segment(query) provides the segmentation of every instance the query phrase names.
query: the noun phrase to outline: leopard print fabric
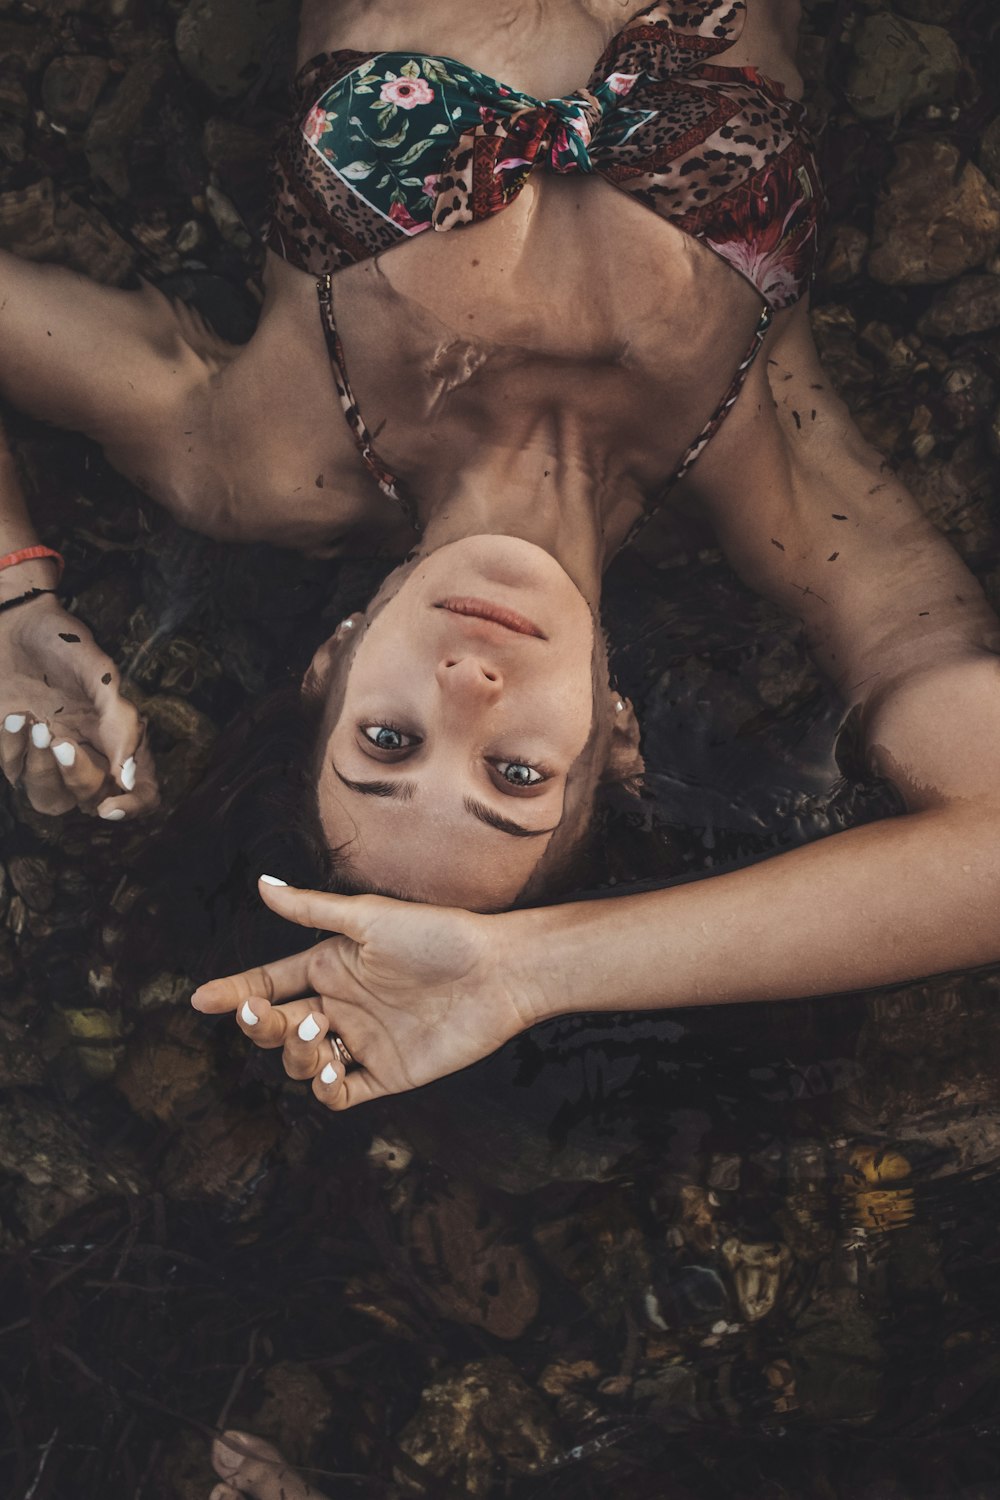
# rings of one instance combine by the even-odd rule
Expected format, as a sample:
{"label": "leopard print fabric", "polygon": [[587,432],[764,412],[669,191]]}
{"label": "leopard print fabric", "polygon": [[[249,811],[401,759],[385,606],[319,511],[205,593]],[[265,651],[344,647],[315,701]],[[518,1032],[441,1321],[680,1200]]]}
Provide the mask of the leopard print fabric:
{"label": "leopard print fabric", "polygon": [[[805,292],[813,269],[822,194],[801,106],[753,69],[720,67],[711,60],[738,40],[745,18],[745,0],[664,0],[641,11],[612,39],[585,86],[563,100],[536,101],[447,58],[341,51],[314,58],[297,76],[297,108],[277,147],[266,244],[290,263],[317,276],[323,318],[340,400],[363,457],[377,484],[415,519],[415,508],[376,455],[350,387],[330,308],[329,277],[341,269],[383,252],[424,230],[443,232],[492,216],[514,199],[533,169],[595,172],[713,250],[758,290],[767,311],[790,306]],[[671,483],[685,473],[734,402],[762,340],[757,336],[713,418],[685,452]]]}

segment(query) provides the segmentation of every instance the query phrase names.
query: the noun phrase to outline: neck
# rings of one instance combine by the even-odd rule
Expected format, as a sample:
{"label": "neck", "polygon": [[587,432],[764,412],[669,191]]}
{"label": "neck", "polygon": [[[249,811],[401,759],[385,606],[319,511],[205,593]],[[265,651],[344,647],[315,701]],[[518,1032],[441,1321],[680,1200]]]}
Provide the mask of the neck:
{"label": "neck", "polygon": [[542,415],[520,443],[495,446],[480,441],[462,469],[437,476],[436,494],[425,494],[425,529],[421,551],[429,551],[470,536],[487,534],[519,537],[546,550],[562,567],[596,612],[600,604],[601,576],[621,539],[605,531],[606,496],[614,487],[616,476],[607,472],[607,464],[586,451],[585,443],[562,431],[557,418]]}

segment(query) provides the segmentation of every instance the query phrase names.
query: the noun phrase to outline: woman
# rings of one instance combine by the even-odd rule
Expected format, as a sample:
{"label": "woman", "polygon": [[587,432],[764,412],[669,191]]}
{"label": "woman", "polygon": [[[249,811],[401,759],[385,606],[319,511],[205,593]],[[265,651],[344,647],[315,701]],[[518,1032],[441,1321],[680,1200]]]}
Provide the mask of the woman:
{"label": "woman", "polygon": [[[925,724],[946,667],[950,693],[967,678],[978,713],[993,700],[993,618],[968,574],[853,430],[814,358],[803,300],[814,245],[818,189],[792,62],[795,8],[777,0],[656,5],[634,14],[608,0],[550,6],[509,26],[449,0],[420,13],[390,0],[379,6],[310,6],[303,17],[299,111],[279,152],[264,314],[248,346],[227,348],[154,293],[111,293],[54,269],[2,261],[0,389],[29,411],[94,434],[113,461],[186,523],[212,535],[323,549],[353,536],[414,553],[361,616],[350,618],[318,652],[304,686],[323,710],[315,764],[319,816],[343,886],[483,910],[500,910],[552,878],[585,833],[596,782],[637,769],[632,711],[607,686],[596,616],[602,568],[670,488],[701,500],[739,572],[802,619],[818,656],[862,718],[881,767],[909,791],[884,726]],[[52,602],[52,559],[12,560],[35,541],[8,479],[0,588],[4,699],[3,765],[47,811],[77,803],[117,819],[150,803],[153,778],[134,724],[116,739],[104,728],[117,689],[110,664],[72,652],[92,649]]]}
{"label": "woman", "polygon": [[[194,1000],[203,1011],[233,1011],[258,1045],[286,1047],[286,1067],[335,1109],[417,1085],[472,1062],[538,1019],[571,1011],[788,997],[869,986],[996,960],[1000,814],[998,624],[977,585],[831,396],[810,339],[802,300],[776,314],[760,358],[741,371],[738,352],[759,326],[758,286],[771,306],[795,299],[795,257],[760,272],[782,235],[768,218],[782,161],[803,141],[784,113],[783,147],[755,179],[753,153],[765,139],[761,98],[755,139],[740,131],[746,183],[758,188],[739,249],[715,226],[712,251],[676,219],[589,178],[535,173],[508,207],[465,235],[427,234],[407,253],[345,270],[358,296],[335,308],[361,409],[381,420],[382,479],[403,466],[432,505],[421,562],[379,611],[344,626],[354,654],[348,671],[336,640],[316,665],[317,680],[334,685],[321,742],[332,751],[320,770],[320,802],[330,842],[349,842],[351,865],[366,883],[466,907],[504,905],[528,867],[474,876],[475,848],[455,843],[468,754],[486,735],[480,724],[458,745],[447,744],[442,679],[460,667],[483,705],[502,700],[514,652],[533,643],[494,634],[454,652],[435,638],[424,660],[421,627],[446,586],[431,570],[489,526],[507,527],[492,507],[498,494],[592,603],[599,564],[629,534],[648,492],[672,476],[685,435],[712,418],[712,397],[735,367],[742,389],[684,474],[683,491],[700,499],[741,576],[802,620],[817,656],[856,715],[873,768],[896,784],[908,816],[854,829],[740,872],[638,897],[491,916],[292,891],[271,877],[261,888],[268,906],[291,921],[342,933],[294,958],[203,987]],[[609,88],[633,89],[638,37],[648,69],[666,68],[658,43],[684,61],[680,76],[660,77],[654,96],[694,131],[701,85],[735,84],[796,93],[787,7],[760,2],[743,21],[742,6],[653,7],[612,37],[603,65],[628,59]],[[328,126],[336,141],[343,78],[371,91],[357,101],[355,132],[371,131],[368,100],[396,101],[391,129],[436,86],[420,68],[427,47],[445,49],[444,8],[421,17],[419,35],[386,9],[386,45],[419,45],[409,72],[359,49],[330,60],[335,81],[306,114],[302,147],[321,163]],[[573,78],[587,36],[613,34],[612,17],[581,11],[550,52],[525,31],[501,33],[467,13],[449,49],[522,88],[551,96]],[[534,834],[574,810],[565,752],[522,819]],[[508,340],[517,321],[521,339],[545,328],[546,350],[487,377],[499,323]],[[448,161],[445,206],[465,213],[469,194],[453,185],[477,166],[477,136]],[[802,233],[813,179],[792,153],[799,190],[780,224]],[[350,10],[335,31],[340,46],[361,49],[372,40],[372,22]],[[545,594],[523,578],[500,586],[500,603],[529,612]],[[577,324],[555,329],[548,312],[565,284],[576,294]],[[596,501],[588,525],[559,529],[581,486]],[[686,177],[704,185],[719,164],[702,137]],[[437,226],[443,199],[436,182],[429,206],[401,193]],[[362,154],[342,170],[366,181],[377,169]],[[378,761],[378,793],[354,784],[376,774],[345,755]],[[575,333],[583,328],[590,353],[580,385]],[[421,384],[422,358],[455,402]],[[610,270],[609,223],[626,227]],[[407,711],[380,741],[379,713]],[[387,202],[384,233],[391,237],[403,216]],[[447,265],[447,292],[432,284],[436,259]],[[671,138],[657,161],[669,187]],[[475,339],[462,335],[463,320],[487,324]],[[364,695],[391,680],[388,704]],[[724,194],[733,183],[720,166],[712,186]],[[461,454],[462,433],[478,438],[472,457]],[[633,358],[641,380],[617,384]],[[567,124],[563,99],[547,129]],[[482,573],[466,586],[486,594]]]}
{"label": "woman", "polygon": [[[186,524],[215,536],[324,550],[350,539],[414,554],[359,619],[348,620],[316,656],[305,690],[325,705],[317,753],[318,813],[343,886],[496,910],[553,879],[585,833],[598,780],[634,776],[638,763],[632,710],[609,689],[597,616],[602,568],[697,457],[705,489],[733,490],[733,451],[714,450],[728,411],[770,404],[761,347],[775,312],[769,355],[792,338],[814,248],[818,186],[795,95],[791,16],[706,1],[684,16],[659,6],[631,18],[616,4],[562,5],[510,32],[454,3],[425,9],[415,32],[408,7],[307,7],[301,35],[300,108],[279,152],[263,317],[244,349],[225,346],[151,290],[129,295],[86,285],[76,275],[2,259],[0,390],[28,411],[97,436],[112,461]],[[153,772],[110,665],[94,655],[80,681],[65,676],[92,646],[40,588],[55,584],[52,559],[12,560],[35,540],[7,472],[2,536],[0,650],[4,650],[3,769],[46,812],[78,804],[115,820],[151,804]],[[769,415],[750,434],[766,488],[783,462],[781,428]],[[113,703],[121,723],[115,738],[105,724]],[[674,105],[680,73],[688,79],[680,112]],[[354,51],[382,38],[390,53]]]}

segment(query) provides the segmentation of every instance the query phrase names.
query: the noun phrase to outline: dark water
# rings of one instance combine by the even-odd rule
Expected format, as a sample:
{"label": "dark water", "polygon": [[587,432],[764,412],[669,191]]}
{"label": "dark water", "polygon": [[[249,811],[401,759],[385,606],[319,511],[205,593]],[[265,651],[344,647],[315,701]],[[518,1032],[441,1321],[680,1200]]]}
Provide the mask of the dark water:
{"label": "dark water", "polygon": [[[193,836],[41,818],[5,791],[1,804],[0,1387],[2,1492],[23,1500],[190,1500],[209,1495],[208,1438],[227,1423],[271,1437],[329,1493],[619,1500],[833,1500],[991,1500],[1000,1495],[1000,1024],[996,973],[947,977],[874,995],[551,1024],[454,1080],[350,1116],[328,1119],[226,1026],[194,1017],[187,1007],[199,947],[228,935],[190,926],[243,844],[238,829],[215,863]],[[592,892],[703,876],[896,810],[892,789],[867,781],[850,730],[789,625],[741,589],[696,524],[678,517],[615,565],[608,588],[617,680],[642,708],[648,791],[609,804],[584,888]],[[252,251],[222,236],[205,206],[210,173],[251,223],[257,210],[259,143],[229,135],[228,155],[202,133],[208,120],[265,134],[279,114],[287,29],[270,39],[262,82],[222,103],[178,73],[170,42],[179,6],[0,6],[0,148],[11,120],[23,133],[23,157],[6,162],[5,194],[52,176],[67,201],[100,212],[140,271],[194,299],[234,338],[253,327]],[[151,725],[170,807],[183,802],[220,732],[303,663],[331,623],[367,596],[370,569],[211,546],[175,530],[114,476],[90,445],[17,418],[12,425],[44,535],[66,551],[80,613],[118,654]],[[1000,575],[990,430],[1000,372],[996,333],[923,342],[914,331],[931,292],[878,287],[864,273],[817,289],[831,369],[865,429],[924,495],[946,469],[960,491],[944,523],[993,598]],[[850,5],[811,7],[806,48],[823,112],[832,222],[870,228],[874,200],[899,141],[935,134],[973,155],[996,108],[997,25],[989,5],[907,6],[951,28],[965,64],[952,105],[866,125],[847,106]],[[112,187],[78,126],[54,133],[36,113],[52,57],[95,55],[148,82],[165,38],[164,76],[127,126]],[[901,375],[880,362],[878,325],[916,339],[918,358]],[[950,399],[956,366],[986,383],[973,414]],[[256,850],[210,911],[225,926]],[[80,224],[65,232],[61,258],[94,256]],[[176,237],[193,220],[201,239],[182,255]]]}

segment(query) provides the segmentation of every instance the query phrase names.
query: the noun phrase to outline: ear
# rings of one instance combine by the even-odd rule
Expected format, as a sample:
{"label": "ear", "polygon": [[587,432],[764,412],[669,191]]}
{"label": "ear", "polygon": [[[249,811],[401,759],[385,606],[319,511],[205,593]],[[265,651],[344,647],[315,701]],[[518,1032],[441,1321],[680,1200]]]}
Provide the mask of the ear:
{"label": "ear", "polygon": [[600,777],[601,783],[618,783],[634,794],[638,795],[645,768],[640,746],[640,728],[632,703],[616,691],[611,691],[609,700],[612,717],[612,729],[605,767]]}
{"label": "ear", "polygon": [[336,664],[343,650],[351,644],[363,626],[364,615],[359,612],[344,619],[331,636],[317,648],[302,681],[302,693],[309,698],[320,698],[325,696]]}

